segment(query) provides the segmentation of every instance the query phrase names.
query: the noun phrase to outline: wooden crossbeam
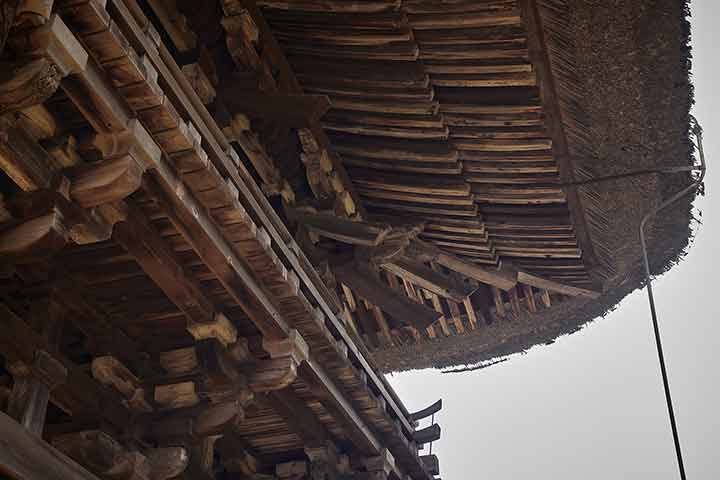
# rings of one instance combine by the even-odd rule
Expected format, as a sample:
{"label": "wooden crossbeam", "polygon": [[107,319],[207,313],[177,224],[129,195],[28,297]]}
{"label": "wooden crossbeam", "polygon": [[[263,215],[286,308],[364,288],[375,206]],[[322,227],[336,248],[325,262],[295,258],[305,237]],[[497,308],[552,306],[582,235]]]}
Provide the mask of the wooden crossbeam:
{"label": "wooden crossbeam", "polygon": [[405,258],[401,258],[390,263],[383,264],[382,268],[401,277],[414,284],[445,298],[458,302],[462,302],[470,295],[474,292],[475,288],[465,285],[461,285],[453,281],[450,276],[445,275],[440,272],[431,269],[418,262]]}
{"label": "wooden crossbeam", "polygon": [[484,268],[464,260],[454,255],[444,251],[426,242],[415,240],[411,247],[412,252],[420,259],[427,261],[433,261],[465,276],[490,285],[506,290],[510,289],[517,284],[516,276],[512,271]]}
{"label": "wooden crossbeam", "polygon": [[330,108],[330,99],[325,95],[272,93],[268,94],[257,92],[237,92],[237,86],[231,85],[219,88],[219,92],[227,108],[233,113],[243,113],[252,118],[260,118],[266,120],[272,120],[295,128],[306,128],[311,126],[321,118]]}
{"label": "wooden crossbeam", "polygon": [[355,245],[370,246],[376,246],[380,244],[391,229],[390,225],[381,223],[371,222],[353,221],[329,214],[315,213],[296,211],[295,214],[297,220],[310,230],[322,236],[346,243]]}
{"label": "wooden crossbeam", "polygon": [[533,286],[539,289],[542,289],[570,296],[577,296],[595,299],[599,298],[601,294],[600,292],[573,286],[565,284],[536,275],[520,271],[518,273],[518,281],[521,283]]}
{"label": "wooden crossbeam", "polygon": [[442,314],[427,307],[411,301],[406,296],[392,290],[380,281],[348,264],[333,269],[337,278],[352,289],[358,295],[367,299],[395,318],[419,329],[426,328],[439,318]]}

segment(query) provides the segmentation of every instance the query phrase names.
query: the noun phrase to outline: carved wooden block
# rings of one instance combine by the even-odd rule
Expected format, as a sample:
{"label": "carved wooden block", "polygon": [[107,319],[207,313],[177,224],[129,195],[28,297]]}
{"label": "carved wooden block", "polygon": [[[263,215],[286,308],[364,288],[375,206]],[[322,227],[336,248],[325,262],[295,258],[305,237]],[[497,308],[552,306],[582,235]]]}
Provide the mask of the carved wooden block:
{"label": "carved wooden block", "polygon": [[211,338],[216,338],[225,346],[233,344],[237,339],[237,331],[228,318],[222,313],[216,313],[212,322],[189,322],[187,329],[192,336],[197,340],[201,340]]}
{"label": "carved wooden block", "polygon": [[110,386],[120,393],[124,398],[124,403],[133,410],[139,412],[151,412],[152,408],[147,401],[145,397],[145,391],[142,387],[140,381],[118,360],[112,356],[96,357],[92,362],[91,367],[92,374],[95,379],[104,384]]}

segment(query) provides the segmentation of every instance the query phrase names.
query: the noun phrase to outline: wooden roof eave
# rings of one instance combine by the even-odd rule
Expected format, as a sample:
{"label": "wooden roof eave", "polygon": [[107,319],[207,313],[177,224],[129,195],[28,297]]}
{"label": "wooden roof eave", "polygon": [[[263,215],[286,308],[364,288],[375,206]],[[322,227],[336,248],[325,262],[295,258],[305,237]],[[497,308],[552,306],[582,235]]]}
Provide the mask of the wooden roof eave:
{"label": "wooden roof eave", "polygon": [[[181,181],[179,181],[163,156],[150,155],[146,155],[145,161],[151,159],[152,163],[152,169],[159,178],[163,182],[170,186],[165,193],[171,197],[177,197],[173,203],[175,207],[179,207],[185,210],[190,217],[196,218],[190,222],[197,222],[198,228],[205,231],[204,235],[210,233],[210,237],[215,236],[216,247],[222,251],[222,235],[215,235],[205,229],[212,224],[209,220],[205,227],[201,226],[203,222],[200,213],[203,210],[197,205],[193,206],[192,202],[193,194],[188,191]],[[261,289],[255,291],[260,295],[258,299],[261,304],[265,304],[271,317],[272,315],[272,305],[268,299],[263,299],[264,295]],[[137,135],[143,136],[138,123],[134,123],[129,130],[136,132],[135,138],[136,142],[138,139]],[[346,339],[354,354],[362,359],[362,355],[350,341]],[[382,382],[375,386],[386,396],[387,388]],[[393,398],[389,396],[385,399],[397,412],[397,407]],[[365,364],[364,366],[369,377],[374,377],[375,373]],[[127,122],[128,119],[121,116],[114,119],[119,122]],[[110,95],[109,99],[113,99],[112,93],[106,93],[114,91],[110,88],[105,89],[106,95]],[[88,82],[88,86],[98,81],[99,76],[96,76],[92,82]],[[277,324],[278,330],[284,331],[282,324]],[[110,111],[110,115],[118,115],[118,111]],[[246,278],[249,283],[252,279],[252,275],[248,275]],[[192,203],[188,204],[181,199],[188,199]],[[241,268],[241,263],[237,262],[237,266]],[[400,419],[405,419],[404,415],[401,414]],[[341,334],[345,332],[340,326]],[[106,110],[103,114],[109,114]],[[323,308],[328,309],[327,304]],[[234,267],[235,262],[232,262]],[[146,143],[142,141],[139,143]]]}

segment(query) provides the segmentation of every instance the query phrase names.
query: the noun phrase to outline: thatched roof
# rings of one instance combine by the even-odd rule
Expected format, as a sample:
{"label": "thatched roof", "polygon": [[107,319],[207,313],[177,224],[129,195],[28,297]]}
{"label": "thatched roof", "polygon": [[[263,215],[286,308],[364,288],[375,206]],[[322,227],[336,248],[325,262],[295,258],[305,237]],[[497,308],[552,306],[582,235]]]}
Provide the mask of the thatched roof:
{"label": "thatched roof", "polygon": [[[662,166],[690,165],[693,161],[689,130],[689,112],[692,102],[692,86],[689,79],[690,63],[688,8],[684,3],[671,0],[649,1],[538,0],[545,27],[548,50],[562,108],[562,115],[577,180],[587,180],[598,177],[652,169]],[[644,174],[580,186],[578,191],[597,262],[590,275],[603,286],[603,295],[597,300],[578,298],[568,299],[542,312],[492,324],[454,336],[378,351],[375,359],[384,370],[402,370],[476,363],[525,350],[535,345],[551,342],[559,336],[577,331],[586,323],[611,311],[628,294],[643,285],[638,226],[643,215],[665,198],[692,182],[689,174]],[[687,197],[655,219],[648,228],[651,267],[654,274],[664,273],[682,258],[692,235],[692,198]]]}

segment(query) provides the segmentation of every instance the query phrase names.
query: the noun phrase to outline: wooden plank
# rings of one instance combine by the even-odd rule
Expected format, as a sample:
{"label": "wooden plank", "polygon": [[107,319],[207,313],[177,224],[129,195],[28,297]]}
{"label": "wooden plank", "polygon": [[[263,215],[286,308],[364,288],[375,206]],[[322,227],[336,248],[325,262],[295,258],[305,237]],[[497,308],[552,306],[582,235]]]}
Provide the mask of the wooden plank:
{"label": "wooden plank", "polygon": [[334,268],[333,270],[339,280],[348,286],[358,295],[367,299],[395,318],[419,329],[423,329],[430,325],[442,315],[429,308],[411,301],[405,296],[388,288],[385,284],[367,274],[348,264]]}

